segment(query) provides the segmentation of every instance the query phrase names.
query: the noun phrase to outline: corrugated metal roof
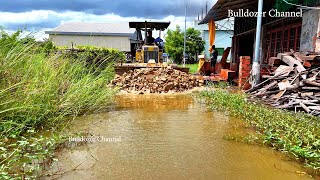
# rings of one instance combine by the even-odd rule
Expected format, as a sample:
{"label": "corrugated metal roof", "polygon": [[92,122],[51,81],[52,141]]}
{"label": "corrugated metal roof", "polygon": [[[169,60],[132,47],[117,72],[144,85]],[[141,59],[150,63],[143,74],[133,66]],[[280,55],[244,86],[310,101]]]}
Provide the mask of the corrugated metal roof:
{"label": "corrugated metal roof", "polygon": [[228,10],[230,9],[235,11],[241,9],[248,9],[253,10],[251,9],[256,9],[257,7],[258,0],[218,0],[216,4],[213,6],[205,17],[199,24],[203,24],[208,23],[211,18],[214,18],[215,21],[217,21],[228,18]]}
{"label": "corrugated metal roof", "polygon": [[72,35],[70,34],[79,35],[106,35],[125,36],[129,36],[135,33],[135,29],[130,29],[129,27],[129,23],[98,23],[78,22],[69,22],[61,25],[57,27],[50,31],[45,31],[46,34],[67,34]]}

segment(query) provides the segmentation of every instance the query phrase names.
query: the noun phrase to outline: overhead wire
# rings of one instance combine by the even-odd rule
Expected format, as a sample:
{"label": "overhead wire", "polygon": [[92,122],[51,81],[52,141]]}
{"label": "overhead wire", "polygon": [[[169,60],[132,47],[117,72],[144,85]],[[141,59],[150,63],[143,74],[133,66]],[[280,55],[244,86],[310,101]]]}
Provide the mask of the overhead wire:
{"label": "overhead wire", "polygon": [[284,2],[289,5],[295,6],[300,8],[303,9],[313,9],[320,10],[320,7],[311,7],[297,4],[291,3],[286,0],[281,0]]}

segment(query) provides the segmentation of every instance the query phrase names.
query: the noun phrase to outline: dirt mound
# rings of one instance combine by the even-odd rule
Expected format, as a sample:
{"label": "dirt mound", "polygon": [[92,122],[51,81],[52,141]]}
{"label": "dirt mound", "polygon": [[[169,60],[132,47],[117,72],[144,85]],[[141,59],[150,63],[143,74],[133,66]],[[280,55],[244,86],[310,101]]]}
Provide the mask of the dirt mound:
{"label": "dirt mound", "polygon": [[168,67],[166,68],[146,68],[138,69],[125,73],[121,76],[116,76],[114,80],[112,81],[112,85],[120,87],[122,89],[130,92],[135,91],[146,93],[160,93],[177,92],[181,92],[197,87],[203,86],[203,81],[198,78],[186,73]]}

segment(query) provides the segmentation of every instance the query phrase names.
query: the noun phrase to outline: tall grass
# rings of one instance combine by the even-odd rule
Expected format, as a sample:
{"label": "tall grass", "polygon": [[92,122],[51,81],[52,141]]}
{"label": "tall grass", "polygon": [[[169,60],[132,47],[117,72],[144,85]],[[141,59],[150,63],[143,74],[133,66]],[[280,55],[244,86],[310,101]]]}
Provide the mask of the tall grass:
{"label": "tall grass", "polygon": [[14,132],[19,133],[31,127],[44,126],[51,126],[65,116],[70,115],[74,116],[80,113],[108,104],[112,97],[114,90],[107,87],[108,82],[113,78],[113,72],[112,61],[108,60],[109,62],[97,75],[96,68],[88,67],[86,63],[81,60],[81,57],[77,59],[69,59],[62,55],[58,55],[51,57],[47,57],[45,53],[38,53],[33,50],[37,48],[36,44],[17,41],[11,44],[7,41],[3,40],[1,47],[7,47],[0,50],[0,75],[1,79],[0,88],[0,137],[6,136]]}
{"label": "tall grass", "polygon": [[232,93],[226,90],[217,90],[215,91],[205,91],[200,93],[199,95],[206,100],[210,108],[227,112],[232,116],[238,117],[245,121],[248,125],[255,128],[257,133],[256,139],[258,143],[262,143],[270,146],[289,155],[297,160],[302,162],[313,169],[319,174],[320,170],[320,118],[311,116],[302,113],[298,114],[276,109],[272,109],[263,105],[256,104],[248,102],[245,95]]}
{"label": "tall grass", "polygon": [[[115,90],[108,87],[107,84],[112,80],[114,75],[113,68],[114,57],[111,52],[120,53],[115,51],[110,51],[111,55],[103,58],[103,66],[99,66],[95,63],[89,64],[84,60],[88,57],[82,56],[78,56],[75,58],[62,54],[55,54],[50,56],[40,49],[39,43],[29,39],[23,38],[21,39],[18,32],[12,35],[2,33],[0,40],[0,137],[1,141],[0,146],[0,179],[7,177],[14,177],[7,173],[16,162],[20,160],[19,154],[26,153],[25,149],[33,149],[34,146],[30,147],[30,138],[35,135],[38,130],[43,130],[52,128],[63,122],[66,117],[73,117],[85,112],[104,107],[109,104],[112,100]],[[32,151],[34,153],[42,151],[43,146],[41,145]],[[30,132],[34,132],[30,137],[25,139],[26,134],[30,134]],[[21,146],[20,141],[29,142]],[[32,156],[27,161],[32,161]],[[49,139],[40,142],[45,143]],[[22,170],[22,174],[27,173]]]}

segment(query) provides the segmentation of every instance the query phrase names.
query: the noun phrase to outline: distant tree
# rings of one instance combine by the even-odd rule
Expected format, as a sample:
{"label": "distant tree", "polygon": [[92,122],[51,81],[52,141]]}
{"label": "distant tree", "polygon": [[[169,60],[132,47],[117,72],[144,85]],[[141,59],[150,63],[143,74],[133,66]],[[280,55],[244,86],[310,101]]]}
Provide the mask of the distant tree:
{"label": "distant tree", "polygon": [[193,57],[197,55],[203,51],[205,50],[204,44],[205,46],[205,41],[202,39],[200,35],[201,35],[200,31],[196,30],[193,28],[188,28],[186,34],[187,38],[186,45],[186,53],[190,55],[189,56]]}
{"label": "distant tree", "polygon": [[[168,30],[168,32],[165,40],[166,40],[165,46],[166,50],[171,57],[173,58],[174,62],[179,64],[181,63],[183,59],[184,39],[184,31],[183,33],[178,25],[177,24],[176,29],[177,30],[171,31],[173,30]],[[189,56],[193,56],[203,51],[204,49],[204,45],[205,43],[200,36],[200,31],[196,30],[193,28],[188,28],[186,32],[187,39],[186,44],[186,52]]]}
{"label": "distant tree", "polygon": [[165,47],[165,48],[168,53],[173,59],[175,63],[181,63],[182,57],[183,59],[184,38],[183,34],[180,28],[177,24],[176,29],[177,30],[171,31],[173,30],[168,30],[165,40],[166,40]]}

